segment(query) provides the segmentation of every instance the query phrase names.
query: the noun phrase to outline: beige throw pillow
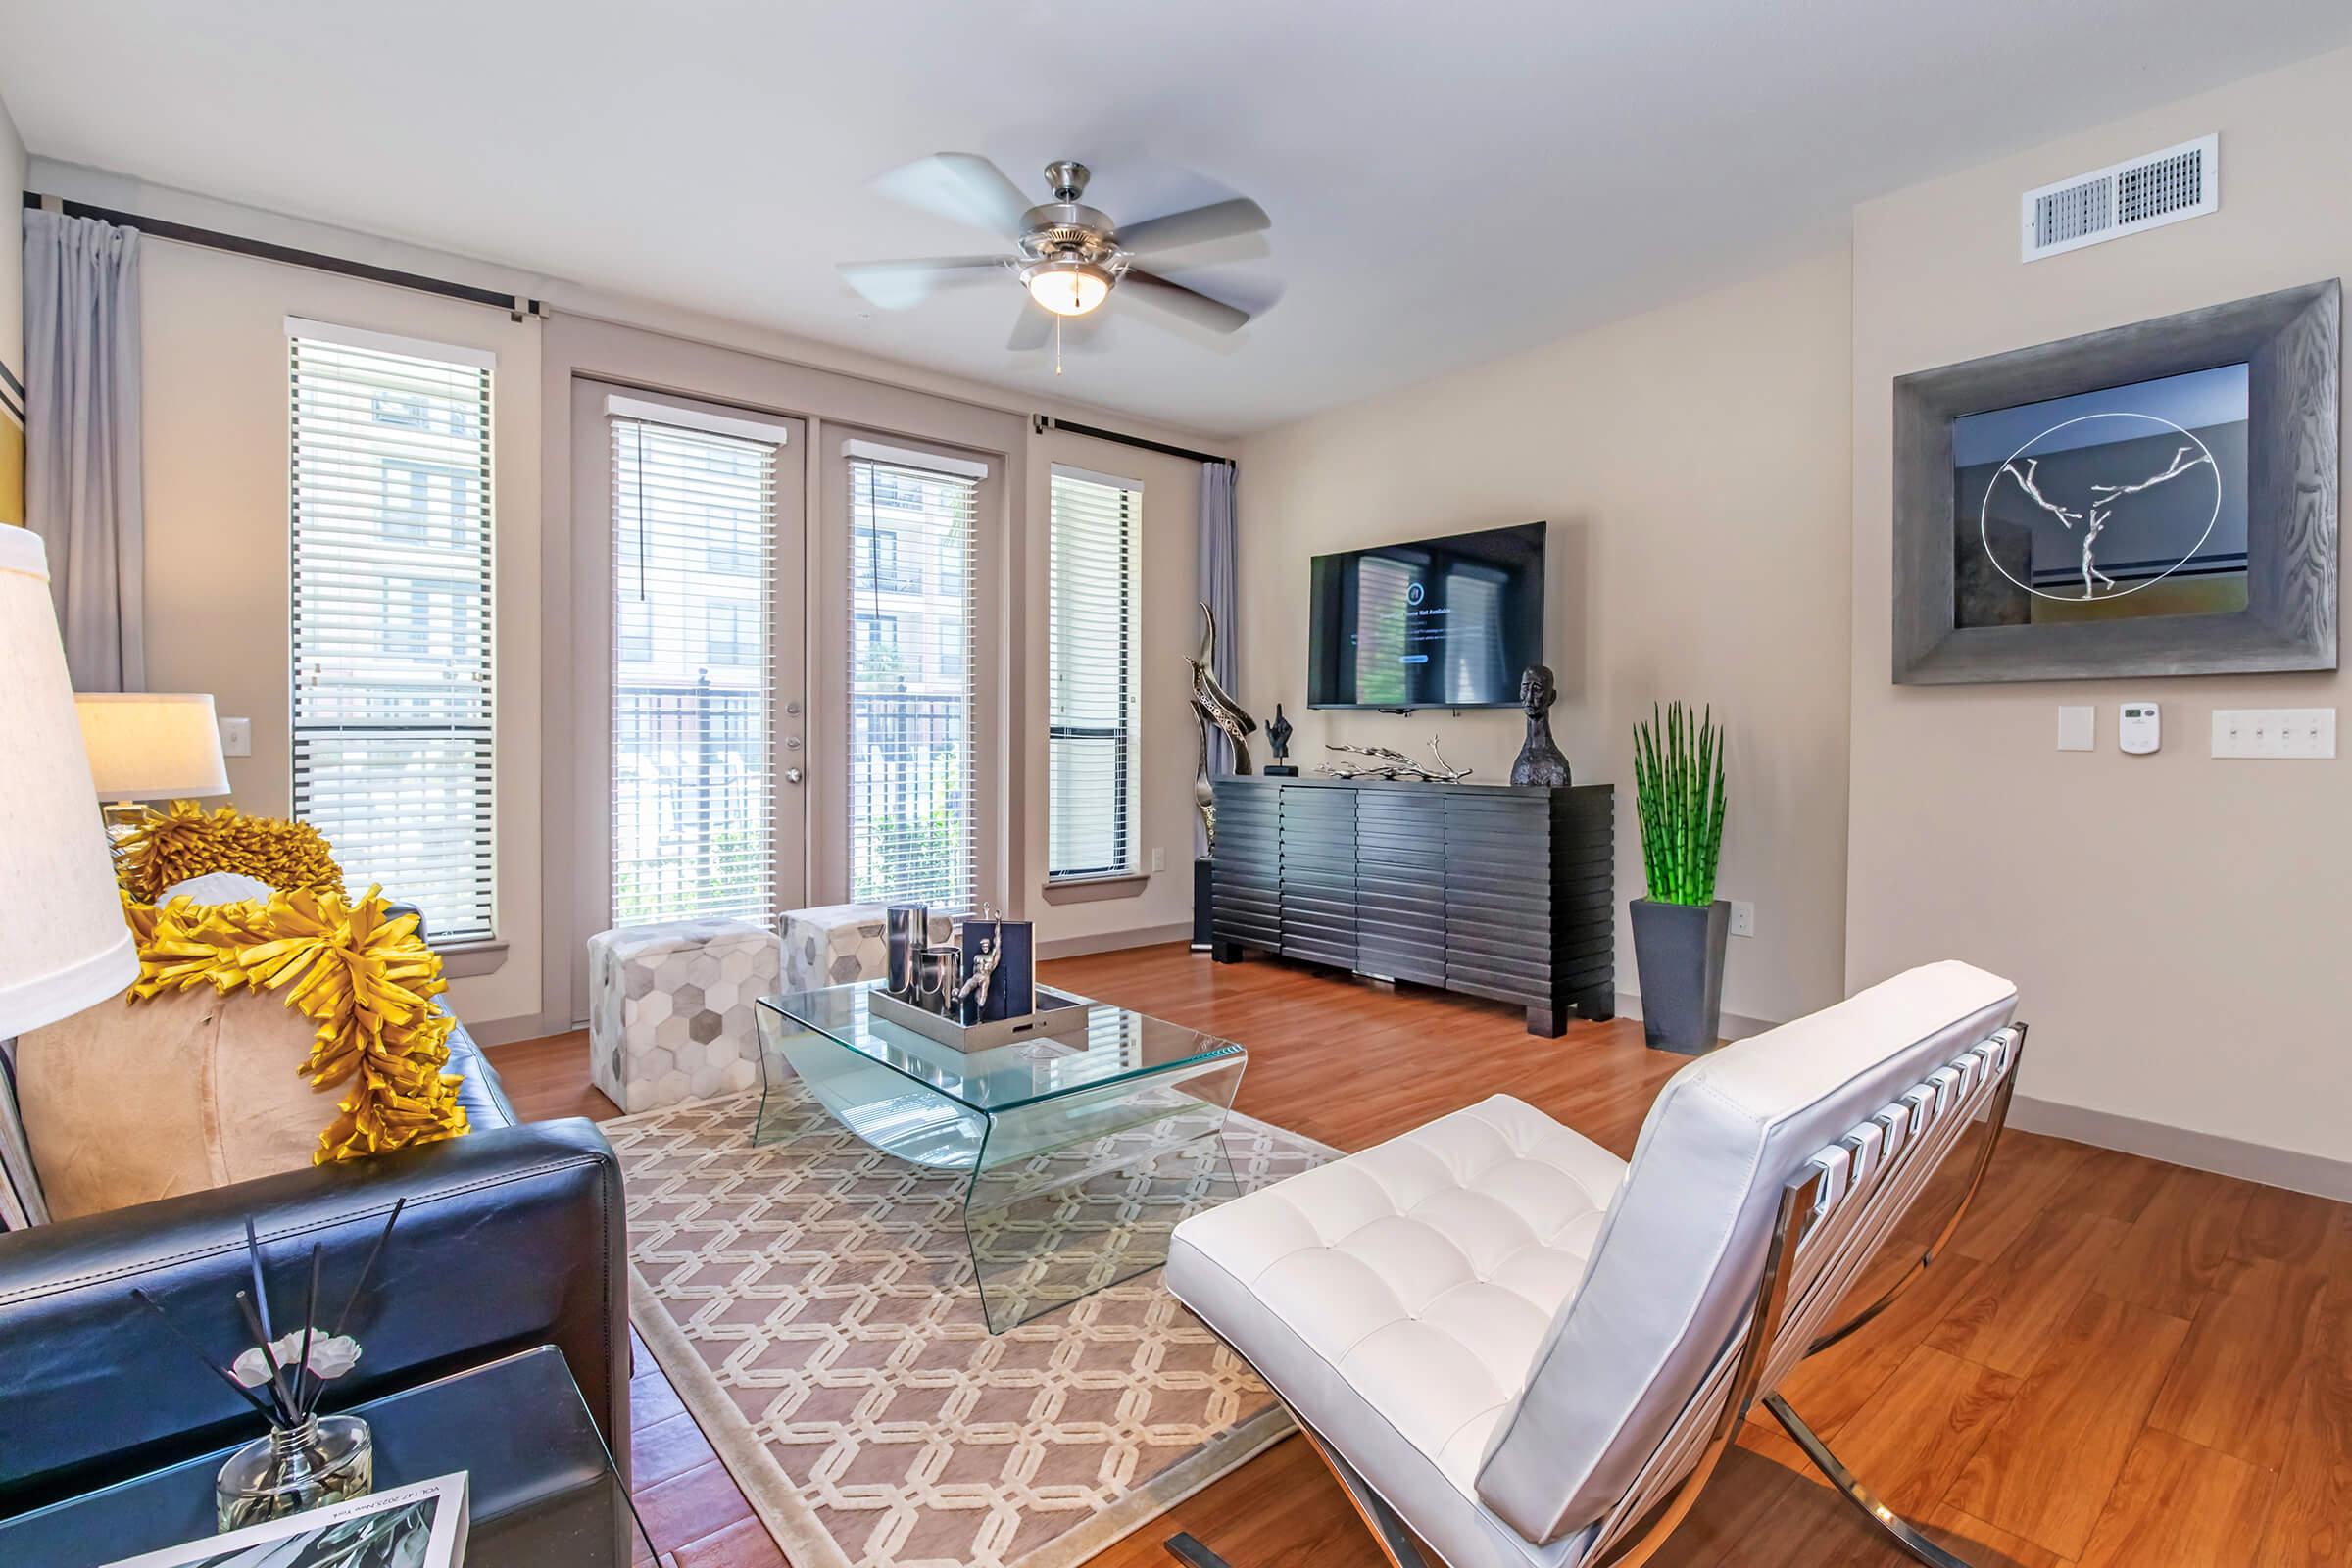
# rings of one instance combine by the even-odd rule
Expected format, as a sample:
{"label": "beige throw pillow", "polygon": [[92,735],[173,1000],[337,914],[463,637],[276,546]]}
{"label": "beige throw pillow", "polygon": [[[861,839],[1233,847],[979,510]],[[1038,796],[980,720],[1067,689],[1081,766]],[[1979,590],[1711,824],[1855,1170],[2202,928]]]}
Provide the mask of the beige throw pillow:
{"label": "beige throw pillow", "polygon": [[297,1070],[308,1055],[316,1025],[285,1005],[281,995],[240,991],[225,997],[202,986],[133,1004],[121,996],[19,1040],[19,1094],[26,1138],[54,1219],[67,1219],[308,1166],[334,1112],[341,1089],[315,1089]]}

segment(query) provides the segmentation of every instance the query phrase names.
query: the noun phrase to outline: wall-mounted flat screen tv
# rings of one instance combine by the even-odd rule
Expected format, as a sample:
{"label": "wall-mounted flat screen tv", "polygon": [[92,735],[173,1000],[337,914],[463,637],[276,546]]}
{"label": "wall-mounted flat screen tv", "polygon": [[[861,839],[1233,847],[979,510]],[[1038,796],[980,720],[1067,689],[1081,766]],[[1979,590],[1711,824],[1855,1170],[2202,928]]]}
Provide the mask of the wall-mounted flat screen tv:
{"label": "wall-mounted flat screen tv", "polygon": [[1538,522],[1315,557],[1312,563],[1307,702],[1311,708],[1401,709],[1516,707],[1523,669],[1542,661],[1544,598],[1544,522]]}

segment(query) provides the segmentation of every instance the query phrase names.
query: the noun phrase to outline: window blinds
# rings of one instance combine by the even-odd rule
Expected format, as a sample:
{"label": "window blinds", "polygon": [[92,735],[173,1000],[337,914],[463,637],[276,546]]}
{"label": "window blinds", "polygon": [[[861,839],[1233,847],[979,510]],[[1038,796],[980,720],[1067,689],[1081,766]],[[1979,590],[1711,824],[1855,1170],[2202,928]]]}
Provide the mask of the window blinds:
{"label": "window blinds", "polygon": [[847,459],[852,521],[849,728],[851,899],[855,902],[926,902],[936,910],[959,914],[974,909],[977,871],[974,642],[977,479],[854,454]]}
{"label": "window blinds", "polygon": [[328,838],[353,893],[378,883],[394,898],[418,905],[435,943],[486,939],[495,935],[494,720],[492,615],[491,368],[486,356],[289,321],[293,810]]}
{"label": "window blinds", "polygon": [[1135,576],[1141,490],[1127,483],[1056,468],[1052,477],[1050,529],[1049,756],[1049,877],[1071,878],[1130,873],[1135,865],[1134,767],[1137,713]]}
{"label": "window blinds", "polygon": [[612,424],[613,636],[612,741],[612,904],[616,926],[688,918],[734,917],[767,924],[777,915],[771,724],[777,443],[615,415]]}

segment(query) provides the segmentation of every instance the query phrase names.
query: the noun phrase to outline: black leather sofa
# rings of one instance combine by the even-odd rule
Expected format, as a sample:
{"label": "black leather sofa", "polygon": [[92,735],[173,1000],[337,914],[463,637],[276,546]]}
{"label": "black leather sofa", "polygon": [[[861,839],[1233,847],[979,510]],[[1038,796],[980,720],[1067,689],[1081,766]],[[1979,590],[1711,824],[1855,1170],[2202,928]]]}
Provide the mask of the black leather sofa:
{"label": "black leather sofa", "polygon": [[473,1133],[462,1138],[368,1159],[315,1167],[0,1236],[0,1518],[258,1436],[259,1419],[130,1296],[140,1286],[223,1359],[248,1343],[233,1297],[249,1280],[243,1222],[251,1215],[260,1231],[278,1312],[297,1314],[314,1242],[323,1247],[323,1298],[337,1311],[395,1200],[409,1200],[350,1330],[364,1348],[358,1368],[331,1387],[324,1408],[338,1409],[539,1345],[558,1346],[626,1478],[630,1354],[622,1182],[613,1152],[591,1121],[522,1122],[516,1117],[493,1069],[462,1026],[450,1041]]}

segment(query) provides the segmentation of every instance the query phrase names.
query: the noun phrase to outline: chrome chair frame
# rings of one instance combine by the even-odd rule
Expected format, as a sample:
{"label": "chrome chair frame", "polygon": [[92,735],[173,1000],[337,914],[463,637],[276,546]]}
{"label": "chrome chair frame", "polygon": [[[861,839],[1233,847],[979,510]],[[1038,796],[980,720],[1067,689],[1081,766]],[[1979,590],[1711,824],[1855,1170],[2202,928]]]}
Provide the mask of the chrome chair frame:
{"label": "chrome chair frame", "polygon": [[[1843,1340],[1881,1315],[1941,1255],[1973,1204],[2006,1125],[2028,1028],[2015,1022],[1991,1038],[2009,1037],[1997,1083],[1964,1109],[1957,1104],[1931,1119],[1918,1096],[1936,1099],[1934,1076],[1902,1098],[1916,1106],[1914,1114],[1873,1117],[1880,1134],[1827,1150],[1783,1188],[1772,1239],[1746,1325],[1700,1384],[1622,1500],[1606,1517],[1579,1568],[1639,1568],[1656,1554],[1686,1518],[1752,1409],[1759,1403],[1780,1423],[1823,1476],[1889,1544],[1926,1568],[1972,1568],[1870,1493],[1778,1392],[1769,1392],[1800,1361]],[[1960,1198],[1932,1242],[1879,1297],[1827,1331],[1819,1330],[1973,1121],[1981,1106],[1986,1133]],[[1341,1486],[1392,1568],[1427,1568],[1410,1527],[1286,1399],[1301,1433]],[[1167,1551],[1190,1568],[1232,1568],[1225,1560],[1188,1532],[1167,1539]]]}

